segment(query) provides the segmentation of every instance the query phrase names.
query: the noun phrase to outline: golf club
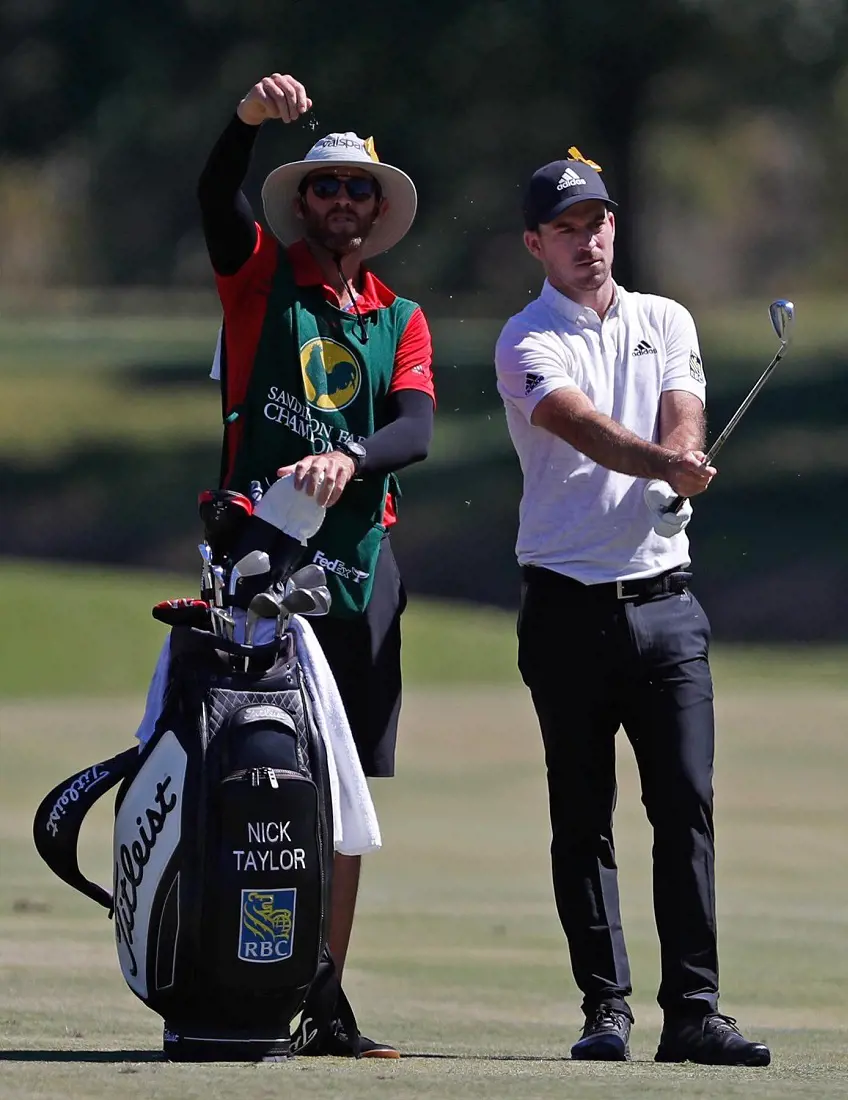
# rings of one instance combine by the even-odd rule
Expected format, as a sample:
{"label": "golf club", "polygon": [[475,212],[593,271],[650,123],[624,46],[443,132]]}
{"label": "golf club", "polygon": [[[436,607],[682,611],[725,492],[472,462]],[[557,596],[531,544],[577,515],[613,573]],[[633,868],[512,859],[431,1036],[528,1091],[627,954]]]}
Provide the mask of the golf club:
{"label": "golf club", "polygon": [[280,602],[280,611],[275,632],[275,638],[279,640],[287,628],[293,614],[308,614],[316,605],[313,591],[308,589],[291,589],[285,593]]}
{"label": "golf club", "polygon": [[213,583],[214,605],[219,608],[223,607],[223,593],[225,585],[225,573],[223,565],[213,564],[211,568]]}
{"label": "golf club", "polygon": [[225,640],[233,641],[234,631],[234,620],[232,615],[223,608],[219,606],[214,606],[209,609],[211,617],[213,633],[217,636]]}
{"label": "golf club", "polygon": [[313,588],[326,585],[326,574],[322,567],[314,563],[309,563],[292,573],[286,583],[286,590],[290,591],[295,588]]}
{"label": "golf club", "polygon": [[230,576],[228,594],[231,599],[235,595],[239,578],[261,575],[270,571],[270,557],[265,551],[253,550],[248,553],[233,565]]}
{"label": "golf club", "polygon": [[[763,387],[768,378],[786,351],[790,341],[795,318],[795,308],[793,303],[785,299],[777,299],[769,305],[769,316],[773,328],[780,341],[779,349],[767,367],[723,430],[707,452],[703,465],[710,465]],[[673,513],[679,512],[686,498],[678,495],[666,511]]]}
{"label": "golf club", "polygon": [[283,593],[279,589],[273,588],[256,594],[252,599],[248,609],[258,618],[267,618],[272,619],[277,618],[283,598]]}
{"label": "golf club", "polygon": [[213,585],[212,581],[211,566],[212,557],[210,548],[206,542],[198,543],[198,550],[203,560],[201,579],[201,595],[203,599],[208,599],[211,597]]}
{"label": "golf club", "polygon": [[[278,589],[270,589],[254,595],[248,607],[246,619],[244,641],[245,645],[252,646],[256,625],[259,619],[267,619],[274,620],[278,619],[281,613],[281,604],[284,594]],[[248,672],[249,657],[245,657],[244,672]]]}
{"label": "golf club", "polygon": [[328,588],[324,584],[311,589],[315,602],[315,609],[309,612],[303,613],[314,617],[328,614],[331,606],[331,597]]}
{"label": "golf club", "polygon": [[297,614],[306,615],[314,611],[319,605],[320,597],[316,598],[314,589],[297,588],[287,593],[281,602],[281,608],[290,614]]}

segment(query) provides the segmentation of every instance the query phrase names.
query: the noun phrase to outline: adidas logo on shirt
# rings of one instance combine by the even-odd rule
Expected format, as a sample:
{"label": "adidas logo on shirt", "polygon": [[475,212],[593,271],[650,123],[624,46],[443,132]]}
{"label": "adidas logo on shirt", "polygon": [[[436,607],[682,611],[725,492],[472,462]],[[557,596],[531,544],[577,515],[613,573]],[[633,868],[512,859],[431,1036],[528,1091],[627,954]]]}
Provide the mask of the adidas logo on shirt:
{"label": "adidas logo on shirt", "polygon": [[529,396],[537,387],[543,383],[544,377],[537,373],[527,372],[525,376],[525,396]]}
{"label": "adidas logo on shirt", "polygon": [[567,168],[561,177],[557,185],[557,190],[560,191],[575,186],[586,185],[586,180],[581,177],[572,168]]}
{"label": "adidas logo on shirt", "polygon": [[640,340],[633,352],[633,356],[641,356],[651,354],[656,354],[656,349],[643,339],[644,340]]}

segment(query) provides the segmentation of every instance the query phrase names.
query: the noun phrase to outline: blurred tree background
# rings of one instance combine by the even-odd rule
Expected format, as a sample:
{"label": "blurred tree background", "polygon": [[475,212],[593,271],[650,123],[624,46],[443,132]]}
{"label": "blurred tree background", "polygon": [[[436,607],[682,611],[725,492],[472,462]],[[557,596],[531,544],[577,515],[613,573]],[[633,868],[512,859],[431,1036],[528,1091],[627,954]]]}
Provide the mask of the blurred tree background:
{"label": "blurred tree background", "polygon": [[217,398],[206,376],[217,327],[217,306],[196,210],[195,185],[208,151],[247,88],[268,71],[292,72],[306,83],[315,110],[296,126],[265,126],[246,189],[255,206],[264,174],[334,129],[374,135],[380,157],[407,170],[419,187],[420,214],[407,240],[375,265],[390,286],[422,303],[435,332],[439,413],[434,455],[405,478],[407,493],[396,541],[411,590],[514,606],[518,582],[512,553],[520,482],[495,389],[490,353],[501,323],[539,290],[540,273],[521,245],[520,193],[531,170],[574,145],[603,165],[610,192],[621,202],[616,277],[623,285],[677,297],[694,312],[702,333],[714,431],[734,409],[775,351],[765,308],[774,296],[793,298],[799,311],[797,344],[722,457],[721,479],[699,505],[691,528],[701,595],[725,638],[844,638],[847,522],[840,507],[848,481],[848,385],[846,381],[848,214],[841,166],[848,151],[848,0],[613,0],[587,5],[531,0],[317,3],[312,0],[149,0],[143,5],[97,0],[5,0],[0,8],[0,372],[4,388],[0,411],[0,553],[193,568],[196,492],[217,477]]}

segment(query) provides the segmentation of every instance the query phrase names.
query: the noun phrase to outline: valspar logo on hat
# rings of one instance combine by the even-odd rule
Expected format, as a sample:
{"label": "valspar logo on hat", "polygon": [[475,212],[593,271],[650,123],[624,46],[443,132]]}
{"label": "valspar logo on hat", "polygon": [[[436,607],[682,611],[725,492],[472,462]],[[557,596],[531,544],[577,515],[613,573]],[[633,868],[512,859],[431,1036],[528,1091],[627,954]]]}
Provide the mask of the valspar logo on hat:
{"label": "valspar logo on hat", "polygon": [[570,159],[551,162],[535,172],[525,193],[523,208],[526,229],[537,230],[540,224],[545,224],[552,221],[567,208],[576,203],[591,200],[599,200],[611,207],[617,206],[610,198],[600,175],[601,169],[597,164],[584,158],[577,148],[572,147],[568,150]]}
{"label": "valspar logo on hat", "polygon": [[304,177],[319,169],[338,170],[341,175],[345,167],[365,169],[377,180],[386,205],[363,242],[359,254],[363,259],[386,251],[403,238],[413,222],[417,207],[417,194],[412,179],[399,169],[381,162],[377,155],[373,138],[364,139],[352,132],[331,133],[315,143],[304,159],[282,165],[269,174],[262,188],[262,198],[265,215],[272,232],[282,244],[289,245],[303,236],[303,223],[295,214],[294,201],[298,196],[299,187]]}
{"label": "valspar logo on hat", "polygon": [[379,162],[375,148],[373,138],[363,139],[351,131],[345,133],[331,134],[319,140],[313,147],[307,155],[306,160],[335,160],[340,156],[344,159],[350,159],[351,155],[361,154],[358,159]]}

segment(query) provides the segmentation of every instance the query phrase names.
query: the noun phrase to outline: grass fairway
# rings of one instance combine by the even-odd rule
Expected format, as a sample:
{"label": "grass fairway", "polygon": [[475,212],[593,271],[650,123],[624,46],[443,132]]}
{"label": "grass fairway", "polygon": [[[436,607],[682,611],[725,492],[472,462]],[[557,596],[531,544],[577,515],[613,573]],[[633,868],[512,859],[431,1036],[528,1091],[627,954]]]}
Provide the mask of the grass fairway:
{"label": "grass fairway", "polygon": [[[37,801],[64,775],[124,748],[140,716],[143,691],[164,630],[148,616],[157,599],[193,590],[194,579],[5,562],[0,570],[4,610],[19,630],[3,632],[0,673],[0,1097],[6,1100],[71,1097],[188,1100],[229,1095],[278,1100],[281,1095],[409,1098],[530,1097],[848,1097],[848,822],[844,790],[848,760],[845,650],[719,648],[715,658],[720,727],[717,775],[723,1008],[774,1048],[774,1063],[767,1071],[654,1066],[652,1058],[661,1019],[653,998],[659,972],[650,898],[650,837],[641,812],[630,750],[621,738],[621,793],[617,821],[625,925],[633,964],[637,1023],[630,1066],[571,1064],[566,1055],[579,1027],[578,1000],[552,901],[547,856],[547,820],[541,754],[533,716],[517,679],[512,614],[415,600],[406,619],[407,693],[397,780],[374,783],[386,849],[368,861],[346,985],[366,1034],[397,1042],[407,1056],[397,1064],[310,1060],[270,1066],[176,1066],[160,1061],[161,1023],[127,990],[117,966],[110,924],[96,907],[53,878],[34,852],[29,833]],[[110,876],[110,796],[106,797],[83,834],[83,869],[104,883]]]}
{"label": "grass fairway", "polygon": [[[396,1041],[408,1056],[397,1063],[354,1063],[325,1059],[264,1066],[178,1066],[159,1062],[160,1022],[131,995],[119,974],[109,924],[96,908],[53,878],[31,848],[32,808],[51,785],[76,767],[122,748],[138,714],[138,699],[16,700],[1,703],[0,1094],[6,1100],[77,1097],[139,1100],[243,1095],[259,1100],[285,1096],[491,1098],[510,1097],[832,1097],[848,1095],[848,877],[845,872],[848,693],[834,687],[787,684],[778,676],[751,689],[729,678],[720,693],[721,738],[718,759],[719,882],[724,1008],[773,1046],[774,1062],[767,1071],[655,1066],[657,951],[650,910],[649,836],[641,814],[629,749],[621,745],[621,794],[617,823],[625,924],[633,963],[636,1023],[632,1065],[572,1064],[565,1058],[579,1026],[577,1000],[552,902],[547,863],[547,826],[540,753],[533,718],[520,688],[416,688],[407,697],[398,779],[374,784],[385,840],[385,850],[368,861],[346,985],[366,1033]],[[109,878],[109,807],[103,805],[85,835],[83,868],[103,881]]]}

